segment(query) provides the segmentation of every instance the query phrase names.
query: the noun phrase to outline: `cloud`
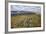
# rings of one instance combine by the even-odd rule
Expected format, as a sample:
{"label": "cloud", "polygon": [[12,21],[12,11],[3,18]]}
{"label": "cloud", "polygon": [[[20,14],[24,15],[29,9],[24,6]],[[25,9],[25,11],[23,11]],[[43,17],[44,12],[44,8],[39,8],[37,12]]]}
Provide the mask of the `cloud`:
{"label": "cloud", "polygon": [[41,9],[40,6],[28,6],[16,5],[11,5],[11,11],[32,11],[36,12],[39,11],[40,13]]}

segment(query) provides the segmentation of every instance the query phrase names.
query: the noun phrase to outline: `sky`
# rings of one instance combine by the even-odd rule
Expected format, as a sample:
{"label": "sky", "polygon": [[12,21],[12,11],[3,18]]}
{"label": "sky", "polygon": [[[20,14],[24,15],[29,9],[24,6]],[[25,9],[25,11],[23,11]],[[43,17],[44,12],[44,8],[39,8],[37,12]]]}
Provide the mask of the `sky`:
{"label": "sky", "polygon": [[40,12],[41,10],[40,6],[29,6],[17,5],[11,5],[11,11],[25,11],[36,12]]}

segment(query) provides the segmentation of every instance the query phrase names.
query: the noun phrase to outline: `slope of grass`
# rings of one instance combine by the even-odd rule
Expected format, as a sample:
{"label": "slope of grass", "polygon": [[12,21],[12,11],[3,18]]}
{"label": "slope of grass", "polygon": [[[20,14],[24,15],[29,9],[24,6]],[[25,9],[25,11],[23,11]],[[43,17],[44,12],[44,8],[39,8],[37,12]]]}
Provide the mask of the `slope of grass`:
{"label": "slope of grass", "polygon": [[29,15],[21,15],[11,16],[11,28],[22,28],[27,27],[25,28],[30,27],[40,27],[41,25],[41,16],[38,14],[33,14]]}

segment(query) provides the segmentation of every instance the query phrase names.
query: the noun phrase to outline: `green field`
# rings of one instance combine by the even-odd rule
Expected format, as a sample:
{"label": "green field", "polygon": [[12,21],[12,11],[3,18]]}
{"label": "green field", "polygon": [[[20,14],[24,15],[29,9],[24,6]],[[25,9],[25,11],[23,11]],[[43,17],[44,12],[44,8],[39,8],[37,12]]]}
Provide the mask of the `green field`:
{"label": "green field", "polygon": [[11,28],[26,28],[37,27],[41,27],[41,15],[39,14],[32,14],[30,15],[21,15],[11,16]]}

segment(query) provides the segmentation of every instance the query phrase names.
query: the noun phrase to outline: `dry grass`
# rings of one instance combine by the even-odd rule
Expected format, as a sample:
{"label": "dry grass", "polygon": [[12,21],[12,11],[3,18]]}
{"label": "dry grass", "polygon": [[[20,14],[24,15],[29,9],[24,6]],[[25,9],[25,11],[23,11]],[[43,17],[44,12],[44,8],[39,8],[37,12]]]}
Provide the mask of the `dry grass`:
{"label": "dry grass", "polygon": [[34,14],[30,15],[23,15],[11,16],[11,28],[22,28],[27,27],[25,28],[30,27],[40,27],[41,25],[41,16],[39,15]]}

